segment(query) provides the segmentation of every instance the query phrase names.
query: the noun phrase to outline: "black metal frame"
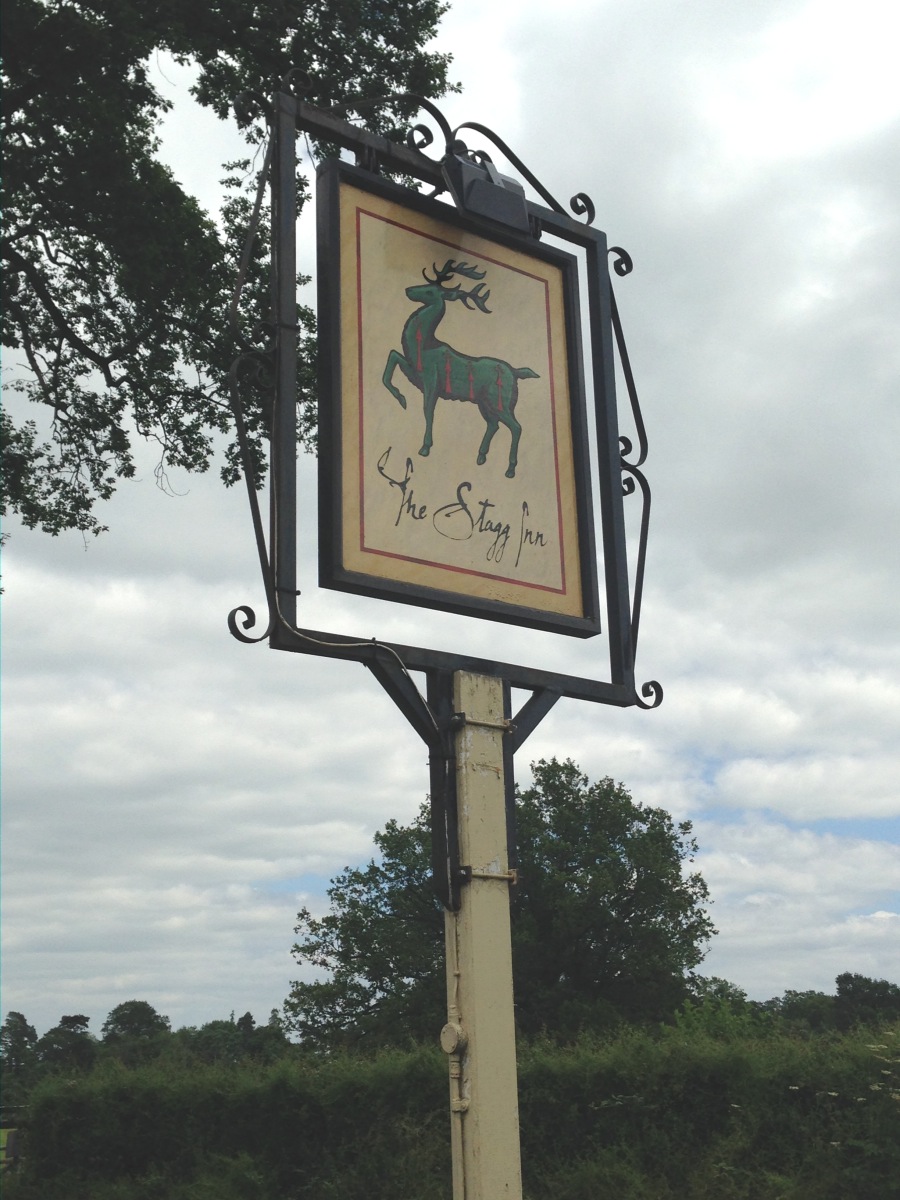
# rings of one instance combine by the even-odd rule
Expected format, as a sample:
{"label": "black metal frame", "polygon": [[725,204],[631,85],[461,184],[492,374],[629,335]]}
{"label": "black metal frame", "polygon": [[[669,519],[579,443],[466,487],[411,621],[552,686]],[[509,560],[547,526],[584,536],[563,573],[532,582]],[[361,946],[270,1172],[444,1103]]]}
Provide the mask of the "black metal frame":
{"label": "black metal frame", "polygon": [[[320,403],[319,408],[319,583],[335,589],[582,637],[590,637],[602,632],[594,537],[577,270],[576,257],[498,227],[487,230],[484,224],[458,214],[456,210],[334,158],[320,165],[316,207],[319,232],[318,294]],[[569,383],[569,420],[571,430],[581,586],[581,616],[571,616],[347,570],[343,562],[343,497],[342,408],[346,400],[342,387],[342,287],[340,224],[340,191],[343,183],[410,210],[439,220],[442,225],[461,234],[473,233],[506,249],[512,249],[561,270],[566,324],[566,348]]]}
{"label": "black metal frame", "polygon": [[[272,128],[269,156],[272,191],[275,400],[272,429],[270,539],[266,549],[236,383],[243,364],[267,356],[240,336],[245,349],[232,366],[230,384],[268,606],[267,629],[255,634],[256,614],[246,605],[230,612],[227,624],[236,639],[250,643],[267,640],[273,649],[359,661],[372,672],[428,746],[430,759],[435,888],[446,908],[457,909],[463,876],[456,837],[453,732],[461,714],[453,713],[452,680],[458,670],[502,679],[508,728],[505,757],[511,862],[515,861],[512,756],[561,696],[624,707],[656,708],[663,699],[662,687],[653,680],[636,689],[634,673],[650,504],[649,487],[641,469],[647,455],[647,440],[607,268],[607,253],[616,255],[612,266],[619,276],[631,272],[631,258],[618,247],[607,248],[605,235],[591,228],[594,206],[584,193],[572,197],[572,212],[586,216],[586,224],[573,219],[504,143],[486,127],[472,123],[452,131],[440,112],[427,100],[411,96],[393,98],[415,103],[434,118],[446,142],[443,160],[433,160],[422,152],[434,138],[426,126],[414,125],[405,145],[356,126],[337,114],[316,109],[285,90],[276,94],[269,115]],[[592,354],[610,672],[609,682],[459,654],[301,628],[296,625],[296,318],[296,134],[302,129],[323,143],[337,144],[355,152],[358,165],[375,176],[383,169],[432,184],[435,196],[447,188],[444,167],[452,155],[477,165],[489,160],[485,153],[470,154],[457,133],[466,127],[492,140],[549,205],[526,204],[533,237],[547,232],[584,251],[588,285],[590,350]],[[629,602],[623,496],[639,491],[643,502],[632,608]],[[630,439],[619,436],[615,401],[614,346],[622,363],[638,440],[636,459]],[[511,688],[527,689],[533,695],[513,717],[510,706]],[[501,227],[487,221],[482,229],[488,237],[505,236]],[[409,672],[426,674],[425,698]],[[243,279],[239,279],[232,308],[234,317]],[[264,176],[253,219],[258,220]]]}

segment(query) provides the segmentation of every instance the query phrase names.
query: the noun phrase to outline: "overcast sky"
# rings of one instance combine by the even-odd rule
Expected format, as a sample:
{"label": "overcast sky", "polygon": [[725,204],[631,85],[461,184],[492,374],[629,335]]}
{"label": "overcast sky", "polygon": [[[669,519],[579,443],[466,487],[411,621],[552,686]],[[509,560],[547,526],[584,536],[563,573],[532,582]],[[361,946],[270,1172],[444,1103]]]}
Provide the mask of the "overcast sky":
{"label": "overcast sky", "polygon": [[[900,982],[900,742],[898,381],[900,377],[900,77],[895,69],[900,19],[887,0],[801,3],[641,0],[496,6],[460,0],[444,20],[438,46],[453,53],[463,93],[441,105],[452,122],[479,120],[497,131],[562,201],[579,190],[593,196],[599,227],[634,256],[635,273],[615,285],[649,434],[653,514],[637,678],[661,681],[667,698],[654,713],[561,701],[522,750],[516,773],[527,784],[529,761],[554,754],[625,783],[635,798],[694,822],[718,933],[703,967],[764,999],[788,988],[829,990],[843,970]],[[102,514],[111,531],[86,546],[77,533],[52,539],[9,523],[4,573],[4,1013],[19,1009],[42,1031],[73,1011],[90,1014],[95,1033],[114,1004],[143,998],[182,1026],[250,1010],[263,1022],[299,974],[289,955],[298,907],[323,912],[329,878],[372,855],[372,834],[390,817],[408,821],[427,792],[426,750],[364,668],[240,645],[227,634],[226,613],[237,604],[263,605],[246,498],[208,478],[173,474],[171,497],[156,489],[150,450],[138,481],[126,483]],[[320,591],[315,584],[315,524],[301,531],[301,623],[313,628],[431,645],[599,677],[606,671],[604,638],[582,642]],[[160,85],[183,98],[164,125],[163,156],[186,186],[214,205],[219,162],[234,155],[234,133],[184,99],[186,73],[161,59]],[[303,458],[300,483],[313,504],[315,462]]]}

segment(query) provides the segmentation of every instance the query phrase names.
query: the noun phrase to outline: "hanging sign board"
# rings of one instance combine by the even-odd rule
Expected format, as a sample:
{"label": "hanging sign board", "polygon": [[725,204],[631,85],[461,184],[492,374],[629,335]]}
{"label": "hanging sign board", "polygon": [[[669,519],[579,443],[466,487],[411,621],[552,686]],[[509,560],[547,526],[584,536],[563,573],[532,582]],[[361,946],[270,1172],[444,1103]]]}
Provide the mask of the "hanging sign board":
{"label": "hanging sign board", "polygon": [[334,160],[321,168],[318,191],[321,373],[324,384],[320,405],[320,581],[324,586],[581,636],[600,631],[581,356],[576,257],[514,233],[490,230],[450,208]]}

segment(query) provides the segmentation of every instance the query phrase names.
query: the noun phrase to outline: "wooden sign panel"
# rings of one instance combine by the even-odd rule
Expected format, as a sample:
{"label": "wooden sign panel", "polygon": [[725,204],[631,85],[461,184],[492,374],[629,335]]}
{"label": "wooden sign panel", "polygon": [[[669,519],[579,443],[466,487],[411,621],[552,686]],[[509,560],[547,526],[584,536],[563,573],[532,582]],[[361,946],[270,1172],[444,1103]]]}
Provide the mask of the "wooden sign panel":
{"label": "wooden sign panel", "polygon": [[322,168],[319,183],[320,346],[324,345],[323,394],[320,409],[320,581],[325,586],[584,636],[600,630],[583,396],[576,259],[516,234],[490,233],[446,207],[334,161]]}

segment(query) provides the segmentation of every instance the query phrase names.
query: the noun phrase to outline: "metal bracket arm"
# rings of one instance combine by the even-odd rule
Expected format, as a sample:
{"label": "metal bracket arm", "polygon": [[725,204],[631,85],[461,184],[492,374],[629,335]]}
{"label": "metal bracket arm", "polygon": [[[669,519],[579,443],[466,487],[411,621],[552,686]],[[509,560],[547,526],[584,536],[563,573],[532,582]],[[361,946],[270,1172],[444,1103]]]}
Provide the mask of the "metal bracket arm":
{"label": "metal bracket arm", "polygon": [[456,730],[468,726],[497,730],[504,733],[511,733],[515,727],[511,721],[505,720],[498,722],[483,721],[467,717],[465,713],[458,712],[453,714],[450,723],[451,730]]}
{"label": "metal bracket arm", "polygon": [[462,882],[470,882],[474,879],[499,880],[514,886],[518,885],[518,872],[515,868],[505,872],[494,872],[474,869],[470,866],[460,866],[459,871]]}

